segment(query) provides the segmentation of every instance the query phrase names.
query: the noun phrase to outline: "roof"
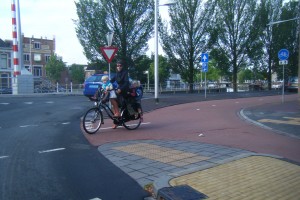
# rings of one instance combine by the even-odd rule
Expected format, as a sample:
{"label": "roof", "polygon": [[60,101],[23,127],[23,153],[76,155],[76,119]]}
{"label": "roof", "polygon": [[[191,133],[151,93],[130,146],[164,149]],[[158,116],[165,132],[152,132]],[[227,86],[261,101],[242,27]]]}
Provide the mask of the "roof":
{"label": "roof", "polygon": [[12,46],[12,45],[11,41],[3,41],[0,37],[0,48],[11,48]]}

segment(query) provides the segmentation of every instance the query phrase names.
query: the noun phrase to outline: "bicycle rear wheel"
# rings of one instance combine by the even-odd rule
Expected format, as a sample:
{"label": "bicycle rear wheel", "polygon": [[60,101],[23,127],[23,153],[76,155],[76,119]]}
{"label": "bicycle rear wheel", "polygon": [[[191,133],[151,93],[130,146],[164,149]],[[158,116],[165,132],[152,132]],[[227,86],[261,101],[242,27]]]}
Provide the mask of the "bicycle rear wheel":
{"label": "bicycle rear wheel", "polygon": [[126,129],[131,130],[137,129],[140,126],[141,122],[141,118],[139,113],[137,113],[134,115],[130,115],[127,109],[123,109],[125,110],[122,110],[121,114],[123,123],[123,125]]}
{"label": "bicycle rear wheel", "polygon": [[86,113],[83,118],[83,127],[85,131],[89,134],[93,134],[97,132],[100,128],[103,120],[103,115],[101,111],[97,108],[90,108]]}

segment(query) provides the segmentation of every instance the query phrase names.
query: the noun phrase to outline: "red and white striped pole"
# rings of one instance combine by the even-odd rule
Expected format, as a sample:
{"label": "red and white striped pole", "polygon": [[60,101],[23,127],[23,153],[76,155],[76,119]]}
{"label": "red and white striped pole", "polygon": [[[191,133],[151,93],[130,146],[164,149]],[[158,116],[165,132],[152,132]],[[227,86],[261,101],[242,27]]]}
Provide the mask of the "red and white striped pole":
{"label": "red and white striped pole", "polygon": [[17,34],[17,28],[16,11],[15,0],[12,0],[11,8],[12,14],[12,27],[13,45],[13,57],[14,73],[14,77],[15,77],[21,74],[20,72],[19,61],[18,45]]}

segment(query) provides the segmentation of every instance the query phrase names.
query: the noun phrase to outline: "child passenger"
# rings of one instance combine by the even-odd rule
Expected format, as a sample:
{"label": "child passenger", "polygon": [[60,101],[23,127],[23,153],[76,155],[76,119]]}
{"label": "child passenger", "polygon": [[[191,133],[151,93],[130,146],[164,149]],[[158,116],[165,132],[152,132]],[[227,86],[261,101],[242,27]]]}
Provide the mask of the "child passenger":
{"label": "child passenger", "polygon": [[104,91],[105,97],[102,99],[106,99],[105,100],[109,98],[110,99],[118,98],[117,97],[115,91],[113,90],[113,86],[111,82],[110,83],[109,78],[108,76],[104,76],[101,78],[102,84],[102,88]]}
{"label": "child passenger", "polygon": [[135,109],[136,107],[136,109],[140,115],[142,122],[143,120],[143,114],[141,104],[141,100],[143,93],[142,87],[140,86],[140,82],[138,81],[133,80],[131,84],[131,86],[129,90],[129,94],[130,94],[129,96],[133,98],[133,100],[132,104]]}

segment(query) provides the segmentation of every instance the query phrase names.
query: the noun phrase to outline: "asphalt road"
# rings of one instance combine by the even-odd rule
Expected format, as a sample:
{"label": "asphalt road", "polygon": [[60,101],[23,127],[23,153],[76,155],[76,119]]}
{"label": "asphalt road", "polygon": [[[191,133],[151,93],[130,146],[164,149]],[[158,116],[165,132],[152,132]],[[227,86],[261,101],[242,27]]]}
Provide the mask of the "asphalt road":
{"label": "asphalt road", "polygon": [[[90,199],[97,198],[102,199],[127,200],[142,199],[148,195],[132,178],[115,166],[98,152],[97,147],[90,144],[81,132],[80,119],[88,108],[92,106],[92,102],[82,96],[47,95],[35,96],[17,96],[13,98],[9,95],[0,97],[0,187],[0,199]],[[143,108],[145,113],[164,107],[185,103],[223,99],[245,98],[259,96],[278,95],[277,91],[270,92],[230,93],[209,93],[205,99],[203,94],[187,94],[183,93],[159,95],[159,103],[154,103],[153,94],[145,94],[143,101]],[[117,130],[112,137],[116,137],[123,132]],[[130,134],[138,134],[137,131]]]}
{"label": "asphalt road", "polygon": [[135,181],[114,165],[99,153],[96,147],[90,145],[83,136],[80,129],[80,118],[83,114],[91,105],[87,98],[80,96],[60,96],[45,95],[45,96],[4,98],[0,98],[0,171],[0,200],[17,199],[81,199],[86,200],[95,198],[104,199],[128,200],[129,199],[142,199],[148,195]]}

